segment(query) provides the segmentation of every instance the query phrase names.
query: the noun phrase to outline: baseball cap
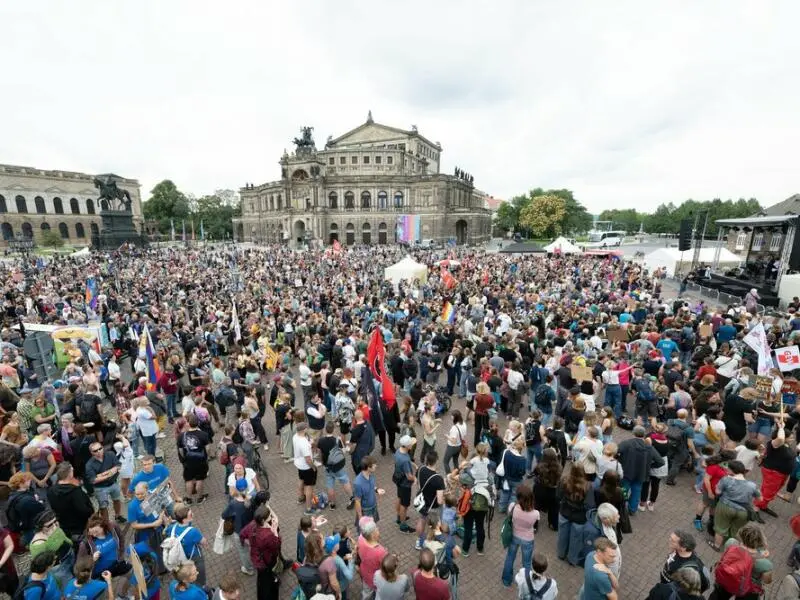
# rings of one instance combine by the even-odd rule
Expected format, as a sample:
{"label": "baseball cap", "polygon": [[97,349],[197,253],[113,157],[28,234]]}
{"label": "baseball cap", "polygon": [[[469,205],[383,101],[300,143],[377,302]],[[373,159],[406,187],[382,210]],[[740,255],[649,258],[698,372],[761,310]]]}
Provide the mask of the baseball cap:
{"label": "baseball cap", "polygon": [[341,540],[340,536],[337,532],[336,534],[326,537],[324,541],[325,553],[329,554],[333,551],[334,547],[338,545]]}
{"label": "baseball cap", "polygon": [[248,486],[246,479],[237,479],[236,482],[235,486],[236,490],[242,492],[246,490]]}
{"label": "baseball cap", "polygon": [[408,434],[404,435],[400,438],[399,443],[401,447],[409,448],[413,446],[413,440]]}

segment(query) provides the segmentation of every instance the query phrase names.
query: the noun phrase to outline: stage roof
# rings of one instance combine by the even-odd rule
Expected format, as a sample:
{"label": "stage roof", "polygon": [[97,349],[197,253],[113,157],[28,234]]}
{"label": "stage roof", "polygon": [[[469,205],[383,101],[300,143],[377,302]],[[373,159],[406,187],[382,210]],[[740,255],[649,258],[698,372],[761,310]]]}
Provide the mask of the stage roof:
{"label": "stage roof", "polygon": [[735,226],[764,226],[779,225],[783,223],[792,221],[796,219],[798,215],[791,214],[789,215],[762,216],[755,216],[742,218],[724,219],[715,220],[718,225]]}

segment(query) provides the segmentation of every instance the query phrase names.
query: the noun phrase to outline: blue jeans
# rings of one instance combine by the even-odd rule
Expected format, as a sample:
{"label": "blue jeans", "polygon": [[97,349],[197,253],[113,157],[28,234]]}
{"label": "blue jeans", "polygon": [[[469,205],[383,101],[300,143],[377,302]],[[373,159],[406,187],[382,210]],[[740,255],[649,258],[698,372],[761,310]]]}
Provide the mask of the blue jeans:
{"label": "blue jeans", "polygon": [[446,368],[446,388],[448,395],[453,395],[456,382],[457,368],[453,367],[454,368]]}
{"label": "blue jeans", "polygon": [[176,394],[166,394],[167,411],[167,415],[169,419],[177,418],[178,414],[176,404]]}
{"label": "blue jeans", "polygon": [[542,448],[540,443],[534,446],[530,446],[526,448],[526,471],[530,474],[535,466],[535,463],[541,460],[542,452]]}
{"label": "blue jeans", "polygon": [[605,406],[611,408],[614,412],[616,419],[620,419],[622,412],[622,392],[621,387],[618,383],[613,385],[608,385],[606,389],[604,402]]}
{"label": "blue jeans", "polygon": [[155,456],[156,452],[156,436],[155,435],[151,436],[142,436],[145,452],[146,455],[150,455]]}
{"label": "blue jeans", "polygon": [[513,535],[511,543],[508,547],[502,574],[502,582],[507,587],[511,586],[515,575],[514,566],[518,549],[521,549],[522,555],[522,568],[532,568],[532,559],[534,548],[534,541],[525,541]]}
{"label": "blue jeans", "polygon": [[545,428],[552,427],[554,416],[553,412],[545,413],[543,411],[542,418],[542,424]]}
{"label": "blue jeans", "polygon": [[630,514],[635,514],[638,509],[641,497],[642,482],[634,482],[623,478],[622,483],[623,488],[629,491],[630,497],[629,495],[628,505]]}
{"label": "blue jeans", "polygon": [[498,504],[500,513],[506,513],[510,502],[517,502],[516,493],[516,489],[522,482],[521,480],[514,482],[506,480],[508,483],[509,490],[505,490],[505,482],[501,487],[500,499]]}
{"label": "blue jeans", "polygon": [[461,374],[459,384],[459,397],[466,397],[467,393],[467,382],[468,370],[461,368]]}
{"label": "blue jeans", "polygon": [[584,524],[580,524],[569,521],[567,518],[559,514],[558,521],[557,550],[557,555],[561,560],[566,559],[572,566],[581,566],[581,556],[584,549],[584,532],[585,528]]}

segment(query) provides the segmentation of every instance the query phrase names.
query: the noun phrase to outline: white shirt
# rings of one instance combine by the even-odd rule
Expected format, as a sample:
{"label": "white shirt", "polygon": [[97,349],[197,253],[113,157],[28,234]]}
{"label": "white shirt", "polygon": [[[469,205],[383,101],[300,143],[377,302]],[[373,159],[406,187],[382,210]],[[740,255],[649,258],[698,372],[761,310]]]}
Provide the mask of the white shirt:
{"label": "white shirt", "polygon": [[158,425],[154,416],[146,407],[138,407],[135,412],[137,426],[142,436],[149,437],[158,434]]}
{"label": "white shirt", "polygon": [[293,454],[295,467],[299,470],[307,470],[312,467],[306,462],[306,457],[312,457],[312,449],[310,440],[304,435],[295,434],[293,437]]}
{"label": "white shirt", "polygon": [[[558,595],[558,589],[556,579],[545,576],[545,578],[535,578],[531,570],[531,582],[534,590],[540,592],[546,583],[547,579],[550,578],[550,585],[546,592],[542,595],[542,600],[555,600]],[[515,576],[515,581],[518,591],[518,600],[529,600],[533,597],[529,594],[524,567],[519,570]]]}
{"label": "white shirt", "polygon": [[512,369],[509,372],[507,376],[507,382],[510,389],[516,391],[520,383],[524,381],[524,376],[519,372]]}
{"label": "white shirt", "polygon": [[305,364],[301,364],[299,367],[300,383],[301,386],[308,387],[312,385],[312,372],[310,368]]}
{"label": "white shirt", "polygon": [[619,385],[619,372],[615,370],[609,369],[607,368],[602,374],[602,381],[607,385]]}
{"label": "white shirt", "polygon": [[[246,492],[246,496],[253,496],[256,492],[254,481],[256,477],[256,474],[252,468],[246,468],[244,477],[246,481],[248,486]],[[236,477],[235,473],[231,473],[228,478],[227,483],[228,487],[235,489],[236,481]]]}
{"label": "white shirt", "polygon": [[109,379],[113,381],[119,380],[121,376],[120,366],[114,361],[109,361],[108,366]]}
{"label": "white shirt", "polygon": [[467,432],[467,428],[464,423],[461,423],[452,425],[448,435],[448,445],[452,447],[460,447],[462,440],[466,439]]}

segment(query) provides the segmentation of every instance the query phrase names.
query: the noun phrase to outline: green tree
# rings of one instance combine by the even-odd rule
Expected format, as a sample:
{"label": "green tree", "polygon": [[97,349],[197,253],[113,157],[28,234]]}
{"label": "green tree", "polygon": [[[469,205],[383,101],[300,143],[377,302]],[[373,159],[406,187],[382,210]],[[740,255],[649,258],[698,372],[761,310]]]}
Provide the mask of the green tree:
{"label": "green tree", "polygon": [[504,231],[512,231],[516,229],[519,221],[519,208],[510,202],[504,202],[499,206],[495,216],[495,226]]}
{"label": "green tree", "polygon": [[584,206],[575,199],[572,191],[565,189],[554,189],[548,190],[539,187],[531,189],[527,194],[516,196],[501,206],[496,216],[495,224],[498,228],[508,231],[518,231],[527,235],[537,235],[521,221],[521,213],[531,204],[533,197],[552,196],[563,200],[565,210],[559,226],[561,232],[577,233],[587,231],[591,226],[592,218]]}
{"label": "green tree", "polygon": [[533,196],[528,204],[520,212],[520,224],[527,229],[536,237],[554,237],[561,234],[563,225],[566,215],[566,201],[561,197],[551,194]]}
{"label": "green tree", "polygon": [[232,237],[233,228],[232,223],[232,218],[240,214],[240,205],[237,195],[231,190],[217,190],[214,194],[201,197],[197,201],[196,210],[191,217],[198,223],[202,220],[207,239],[221,240]]}
{"label": "green tree", "polygon": [[645,215],[637,212],[636,209],[614,209],[603,211],[599,216],[599,220],[612,222],[612,229],[623,229],[631,234],[639,231],[640,227],[644,220]]}
{"label": "green tree", "polygon": [[163,180],[152,189],[150,198],[143,205],[143,215],[146,220],[154,220],[158,222],[159,230],[163,233],[168,233],[170,229],[170,219],[174,220],[177,229],[179,221],[190,218],[190,205],[188,196],[180,191],[171,180]]}
{"label": "green tree", "polygon": [[61,236],[59,232],[52,230],[48,229],[41,232],[40,237],[40,242],[42,246],[54,248],[61,247],[64,245],[64,240]]}

